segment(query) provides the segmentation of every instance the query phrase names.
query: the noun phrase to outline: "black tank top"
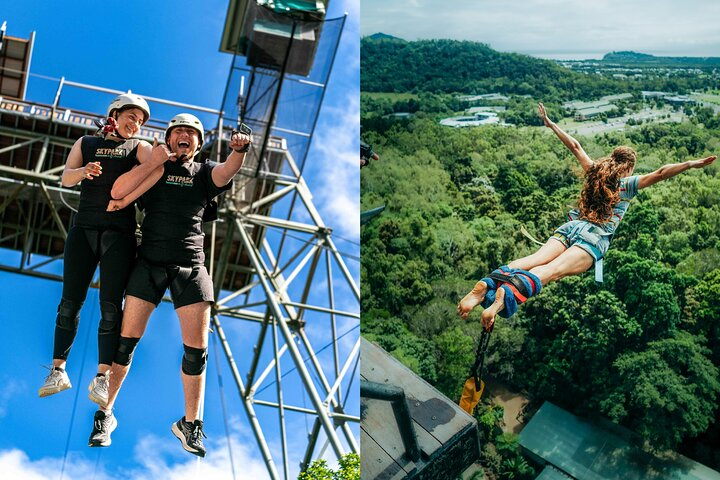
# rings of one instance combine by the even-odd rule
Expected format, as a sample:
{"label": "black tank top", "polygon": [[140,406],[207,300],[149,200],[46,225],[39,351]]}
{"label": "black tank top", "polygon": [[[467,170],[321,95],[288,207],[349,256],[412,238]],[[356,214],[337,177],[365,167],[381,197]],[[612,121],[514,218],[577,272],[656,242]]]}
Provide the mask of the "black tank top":
{"label": "black tank top", "polygon": [[100,162],[102,169],[102,174],[90,180],[84,179],[81,184],[80,202],[74,225],[84,227],[119,230],[133,232],[136,225],[134,203],[119,211],[107,212],[107,207],[111,199],[111,192],[114,182],[123,174],[131,170],[137,163],[137,149],[140,139],[131,139],[118,141],[92,136],[84,136],[82,140],[81,149],[84,166],[91,162]]}

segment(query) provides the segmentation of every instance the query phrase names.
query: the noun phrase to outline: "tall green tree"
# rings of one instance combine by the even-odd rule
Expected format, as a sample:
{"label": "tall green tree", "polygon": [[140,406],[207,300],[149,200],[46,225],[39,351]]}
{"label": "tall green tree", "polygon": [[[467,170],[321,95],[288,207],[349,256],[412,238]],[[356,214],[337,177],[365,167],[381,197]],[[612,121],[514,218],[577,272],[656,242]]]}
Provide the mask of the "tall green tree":
{"label": "tall green tree", "polygon": [[647,349],[639,352],[629,352],[622,355],[614,362],[610,383],[610,394],[600,405],[601,411],[614,420],[623,423],[638,433],[652,446],[657,449],[676,448],[684,438],[698,435],[707,429],[713,420],[720,388],[719,370],[707,357],[710,351],[702,345],[702,340],[686,332],[676,331],[671,337],[650,343]]}

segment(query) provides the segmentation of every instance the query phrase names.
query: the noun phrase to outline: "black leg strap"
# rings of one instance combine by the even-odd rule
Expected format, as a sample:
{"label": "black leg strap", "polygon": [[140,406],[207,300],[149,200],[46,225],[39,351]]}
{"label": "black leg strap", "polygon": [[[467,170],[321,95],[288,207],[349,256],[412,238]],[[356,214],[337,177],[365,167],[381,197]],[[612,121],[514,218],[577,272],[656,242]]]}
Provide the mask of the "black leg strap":
{"label": "black leg strap", "polygon": [[100,258],[101,254],[99,243],[100,237],[100,231],[88,228],[83,228],[82,230],[90,247],[93,254],[96,258]]}
{"label": "black leg strap", "polygon": [[119,231],[111,230],[105,230],[100,236],[100,256],[103,257],[106,253],[114,244],[117,240],[127,235]]}
{"label": "black leg strap", "polygon": [[494,280],[510,284],[516,288],[518,292],[526,298],[532,297],[532,292],[529,292],[525,284],[522,280],[515,275],[507,275],[499,273],[493,272],[488,276]]}
{"label": "black leg strap", "polygon": [[168,268],[168,276],[170,279],[170,284],[171,292],[174,298],[179,298],[185,290],[193,273],[193,267],[186,267],[174,266]]}

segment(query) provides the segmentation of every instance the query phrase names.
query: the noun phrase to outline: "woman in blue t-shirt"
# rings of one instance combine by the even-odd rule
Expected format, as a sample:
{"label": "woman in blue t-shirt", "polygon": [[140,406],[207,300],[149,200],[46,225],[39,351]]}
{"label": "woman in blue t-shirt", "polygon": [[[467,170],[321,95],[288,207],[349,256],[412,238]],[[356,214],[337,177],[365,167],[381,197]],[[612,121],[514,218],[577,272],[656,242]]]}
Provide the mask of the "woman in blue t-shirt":
{"label": "woman in blue t-shirt", "polygon": [[569,221],[556,229],[552,237],[536,252],[499,268],[478,282],[474,287],[460,302],[457,309],[460,316],[466,318],[472,309],[480,303],[485,309],[482,314],[482,322],[486,329],[490,328],[497,313],[506,318],[516,313],[518,304],[539,293],[543,285],[567,276],[584,272],[596,265],[596,280],[602,281],[602,260],[609,246],[610,240],[629,206],[629,202],[641,189],[672,177],[691,168],[702,168],[712,163],[716,156],[666,165],[649,174],[632,176],[636,161],[636,153],[632,148],[624,146],[615,148],[610,156],[595,161],[591,160],[578,141],[564,131],[548,118],[542,102],[539,106],[539,113],[545,125],[551,129],[578,160],[585,173],[584,182],[577,208],[568,213]]}

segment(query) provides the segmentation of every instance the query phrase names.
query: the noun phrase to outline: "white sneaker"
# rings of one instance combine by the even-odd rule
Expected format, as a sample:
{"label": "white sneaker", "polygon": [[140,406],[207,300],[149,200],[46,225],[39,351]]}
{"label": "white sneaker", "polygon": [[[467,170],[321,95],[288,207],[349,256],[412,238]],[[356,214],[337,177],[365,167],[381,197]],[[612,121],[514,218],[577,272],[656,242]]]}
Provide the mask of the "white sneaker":
{"label": "white sneaker", "polygon": [[66,371],[57,369],[53,367],[54,368],[50,368],[50,373],[46,378],[43,386],[39,389],[38,393],[40,397],[46,397],[60,392],[67,389],[71,388],[71,384]]}
{"label": "white sneaker", "polygon": [[109,371],[108,373],[94,377],[89,386],[88,387],[89,394],[88,396],[90,400],[102,407],[107,407],[108,401]]}

